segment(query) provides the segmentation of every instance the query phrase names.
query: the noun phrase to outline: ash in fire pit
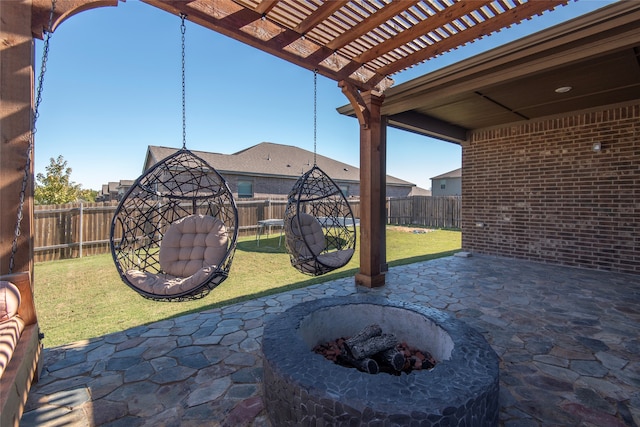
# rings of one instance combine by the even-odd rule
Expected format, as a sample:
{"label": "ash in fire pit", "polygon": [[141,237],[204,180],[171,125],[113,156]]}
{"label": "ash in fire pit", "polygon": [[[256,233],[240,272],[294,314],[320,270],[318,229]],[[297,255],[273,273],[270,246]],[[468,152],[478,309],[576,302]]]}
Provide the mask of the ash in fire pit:
{"label": "ash in fire pit", "polygon": [[[498,426],[499,378],[498,357],[480,333],[446,313],[427,307],[365,294],[346,297],[325,298],[298,304],[266,322],[263,335],[264,379],[263,383],[265,406],[272,423],[277,426],[369,426],[392,425],[451,426]],[[332,363],[312,351],[315,346],[343,337],[353,337],[371,324],[378,324],[385,333],[394,334],[400,342],[405,342],[431,353],[437,362],[434,368],[400,375],[372,375]]]}
{"label": "ash in fire pit", "polygon": [[405,342],[400,343],[394,334],[383,334],[382,328],[377,324],[371,324],[352,337],[342,337],[324,344],[320,344],[312,348],[314,352],[322,355],[327,359],[342,366],[355,368],[370,374],[385,373],[396,375],[403,373],[408,374],[415,370],[432,369],[437,362],[430,353],[410,346]]}

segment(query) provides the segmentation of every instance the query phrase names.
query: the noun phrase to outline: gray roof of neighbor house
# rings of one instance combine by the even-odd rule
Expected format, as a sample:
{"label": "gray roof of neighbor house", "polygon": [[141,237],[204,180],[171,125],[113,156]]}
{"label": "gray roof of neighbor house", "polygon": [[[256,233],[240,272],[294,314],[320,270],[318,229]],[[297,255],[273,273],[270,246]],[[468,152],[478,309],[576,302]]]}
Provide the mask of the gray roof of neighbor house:
{"label": "gray roof of neighbor house", "polygon": [[[297,178],[312,167],[314,163],[314,153],[297,147],[267,142],[263,142],[232,154],[224,154],[190,150],[211,165],[221,174],[239,174],[255,176]],[[359,182],[360,176],[359,168],[316,154],[316,163],[332,180]],[[154,146],[149,146],[144,166],[145,169],[176,152],[177,148]],[[386,184],[391,185],[412,187],[416,184],[388,175]]]}
{"label": "gray roof of neighbor house", "polygon": [[462,168],[458,168],[458,169],[453,170],[437,176],[430,178],[433,179],[456,178],[460,178],[462,175]]}
{"label": "gray roof of neighbor house", "polygon": [[412,189],[409,195],[410,196],[432,196],[432,191],[429,189],[425,189],[417,186],[413,188]]}
{"label": "gray roof of neighbor house", "polygon": [[120,186],[118,187],[127,186],[131,186],[136,181],[134,180],[120,180],[118,184]]}

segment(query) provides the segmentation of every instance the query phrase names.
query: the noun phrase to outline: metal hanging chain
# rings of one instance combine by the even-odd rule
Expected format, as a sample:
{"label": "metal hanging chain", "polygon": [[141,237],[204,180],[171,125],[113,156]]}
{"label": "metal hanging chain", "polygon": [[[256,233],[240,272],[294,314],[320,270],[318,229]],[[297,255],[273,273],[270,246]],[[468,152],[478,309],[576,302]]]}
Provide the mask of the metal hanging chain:
{"label": "metal hanging chain", "polygon": [[317,166],[316,161],[316,157],[317,135],[317,69],[314,69],[314,109],[313,126],[314,132],[313,136],[314,146],[314,166]]}
{"label": "metal hanging chain", "polygon": [[32,126],[29,138],[29,142],[26,154],[26,161],[19,200],[15,230],[11,250],[8,274],[12,274],[15,264],[15,257],[18,247],[18,241],[21,234],[21,224],[23,217],[24,205],[26,194],[27,185],[29,180],[31,167],[31,156],[33,151],[36,128],[36,123],[39,116],[39,107],[42,100],[43,83],[48,59],[50,39],[52,33],[52,29],[56,0],[52,0],[52,5],[49,17],[48,28],[44,30],[45,36],[43,48],[43,53],[37,87]]}
{"label": "metal hanging chain", "polygon": [[182,13],[180,14],[181,22],[181,33],[182,37],[181,41],[182,69],[182,135],[183,149],[187,148],[186,147],[186,101],[185,78],[185,36],[186,30],[185,21],[186,15]]}

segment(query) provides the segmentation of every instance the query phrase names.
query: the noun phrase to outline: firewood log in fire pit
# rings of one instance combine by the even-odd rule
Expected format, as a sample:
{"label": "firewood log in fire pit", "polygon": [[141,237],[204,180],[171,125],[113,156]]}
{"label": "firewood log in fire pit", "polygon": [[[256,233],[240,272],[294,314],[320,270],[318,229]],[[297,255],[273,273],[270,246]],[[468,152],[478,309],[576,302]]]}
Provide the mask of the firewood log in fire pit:
{"label": "firewood log in fire pit", "polygon": [[406,343],[399,344],[395,335],[389,334],[383,334],[379,325],[373,324],[364,328],[351,338],[339,338],[328,343],[316,346],[313,350],[328,359],[344,366],[354,367],[366,373],[375,374],[379,372],[385,372],[398,375],[402,372],[408,373],[416,369],[429,369],[437,363],[429,353],[410,348]]}
{"label": "firewood log in fire pit", "polygon": [[377,374],[380,369],[378,363],[374,360],[370,358],[357,359],[345,354],[343,354],[338,356],[336,361],[341,364],[348,366],[352,366],[363,372],[371,374]]}
{"label": "firewood log in fire pit", "polygon": [[405,356],[401,351],[394,347],[381,352],[376,355],[376,359],[381,360],[383,365],[391,367],[393,371],[399,372],[403,370],[406,360]]}
{"label": "firewood log in fire pit", "polygon": [[351,356],[356,359],[360,359],[365,358],[395,347],[398,343],[397,339],[394,335],[388,334],[382,334],[382,335],[371,337],[361,342],[358,342],[352,345],[348,345],[348,339],[345,343],[345,347]]}
{"label": "firewood log in fire pit", "polygon": [[371,324],[363,329],[355,335],[346,340],[346,345],[351,346],[364,341],[372,337],[382,335],[382,331],[381,327],[377,324]]}

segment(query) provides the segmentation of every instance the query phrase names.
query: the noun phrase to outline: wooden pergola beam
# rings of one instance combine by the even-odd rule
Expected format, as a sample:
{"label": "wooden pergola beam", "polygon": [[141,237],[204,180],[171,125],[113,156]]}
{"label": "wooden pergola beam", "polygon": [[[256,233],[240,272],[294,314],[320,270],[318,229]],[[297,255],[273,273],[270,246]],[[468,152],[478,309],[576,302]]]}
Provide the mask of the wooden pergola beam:
{"label": "wooden pergola beam", "polygon": [[381,114],[381,107],[385,96],[381,94],[369,91],[362,93],[346,82],[340,82],[340,87],[357,112],[360,129],[360,270],[355,277],[355,284],[371,288],[383,286],[385,282],[386,260],[385,210],[386,164],[386,129]]}
{"label": "wooden pergola beam", "polygon": [[[31,28],[31,3],[27,0],[16,2],[3,2],[2,7],[3,17],[0,21],[0,72],[0,123],[0,261],[0,274],[8,274],[19,211],[20,199],[27,160],[33,160],[33,152],[28,153],[31,137],[33,102],[33,38]],[[19,237],[16,242],[13,272],[24,271],[33,272],[33,228],[33,162],[30,162],[27,178]]]}
{"label": "wooden pergola beam", "polygon": [[[65,20],[81,12],[99,7],[113,6],[117,6],[118,2],[123,0],[55,0],[54,12],[50,30],[53,31]],[[52,7],[54,0],[32,0],[31,11],[31,25],[33,37],[42,39],[44,32],[48,30]]]}

